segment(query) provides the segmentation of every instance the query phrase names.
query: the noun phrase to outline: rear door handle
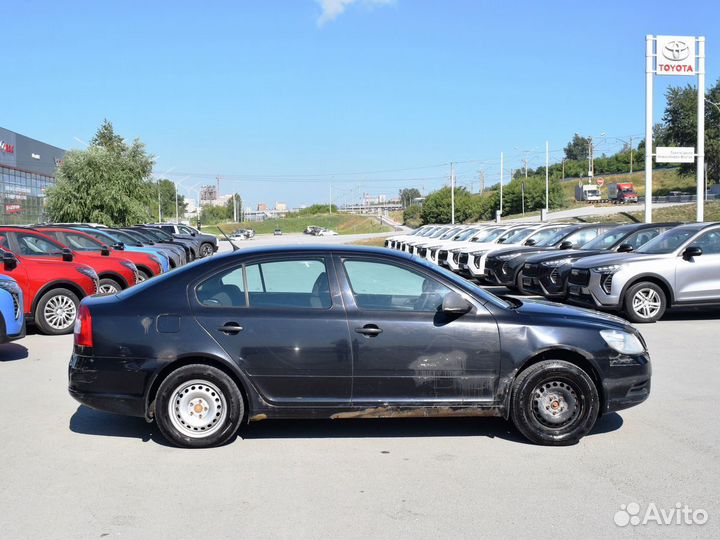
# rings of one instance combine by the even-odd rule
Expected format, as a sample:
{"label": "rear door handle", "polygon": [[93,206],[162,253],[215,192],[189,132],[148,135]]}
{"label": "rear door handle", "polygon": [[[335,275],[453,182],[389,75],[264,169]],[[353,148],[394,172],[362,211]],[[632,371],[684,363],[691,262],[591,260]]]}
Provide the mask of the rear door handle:
{"label": "rear door handle", "polygon": [[218,326],[218,330],[224,333],[229,335],[233,335],[238,333],[244,330],[244,327],[234,322],[229,322],[224,325],[219,327]]}
{"label": "rear door handle", "polygon": [[360,327],[355,329],[356,332],[367,336],[372,337],[376,336],[382,333],[384,331],[376,325],[370,324]]}

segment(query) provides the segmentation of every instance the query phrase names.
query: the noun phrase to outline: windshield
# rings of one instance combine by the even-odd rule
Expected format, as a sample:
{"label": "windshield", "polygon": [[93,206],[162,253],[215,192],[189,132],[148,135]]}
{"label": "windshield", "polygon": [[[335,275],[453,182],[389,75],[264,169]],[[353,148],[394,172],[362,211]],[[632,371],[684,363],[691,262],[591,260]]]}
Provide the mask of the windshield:
{"label": "windshield", "polygon": [[547,237],[542,241],[535,242],[535,247],[548,247],[553,246],[559,242],[569,234],[575,230],[573,228],[572,230],[564,228],[557,230],[552,234]]}
{"label": "windshield", "polygon": [[148,229],[143,229],[142,231],[134,230],[132,231],[143,235],[152,239],[156,241],[161,242],[166,239],[165,233],[161,231],[150,230]]}
{"label": "windshield", "polygon": [[431,238],[437,238],[443,235],[443,233],[447,230],[444,228],[439,228],[439,229],[433,232],[432,234],[428,235]]}
{"label": "windshield", "polygon": [[627,236],[628,232],[627,230],[622,230],[614,229],[598,236],[586,244],[582,245],[580,249],[587,250],[605,250],[609,249],[622,239]]}
{"label": "windshield", "polygon": [[152,238],[139,232],[134,230],[131,231],[127,230],[122,231],[122,232],[134,238],[143,243],[151,245],[155,244]]}
{"label": "windshield", "polygon": [[504,239],[503,243],[507,244],[511,244],[518,243],[525,239],[532,233],[534,229],[530,228],[523,228],[525,229],[514,230],[508,237]]}
{"label": "windshield", "polygon": [[124,231],[113,230],[106,233],[110,236],[116,241],[125,243],[129,245],[136,246],[142,246],[142,242],[133,236],[124,232]]}
{"label": "windshield", "polygon": [[675,251],[690,238],[696,234],[697,230],[696,227],[688,228],[679,227],[668,231],[655,238],[636,250],[637,253],[656,254],[668,254]]}
{"label": "windshield", "polygon": [[598,190],[586,190],[586,195],[588,196],[599,197],[600,195],[600,191]]}
{"label": "windshield", "polygon": [[475,233],[479,231],[479,229],[475,228],[471,228],[464,231],[460,234],[459,234],[455,240],[459,241],[463,241],[468,239],[472,237]]}
{"label": "windshield", "polygon": [[461,230],[461,228],[457,227],[456,228],[452,228],[448,230],[442,235],[441,235],[439,239],[447,239],[452,237],[457,234],[457,232]]}
{"label": "windshield", "polygon": [[497,228],[489,228],[491,229],[486,229],[479,232],[476,236],[472,238],[471,242],[482,242],[486,241],[487,238],[496,231],[499,229]]}

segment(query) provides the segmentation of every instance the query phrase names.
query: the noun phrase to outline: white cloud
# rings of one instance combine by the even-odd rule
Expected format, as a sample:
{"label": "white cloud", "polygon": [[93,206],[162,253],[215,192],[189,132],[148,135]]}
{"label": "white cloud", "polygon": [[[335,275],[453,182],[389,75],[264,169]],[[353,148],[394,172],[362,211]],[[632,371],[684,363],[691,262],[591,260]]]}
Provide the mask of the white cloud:
{"label": "white cloud", "polygon": [[395,0],[315,0],[321,6],[321,14],[317,21],[318,25],[322,26],[334,20],[345,11],[348,6],[359,3],[369,5],[384,5],[392,3]]}

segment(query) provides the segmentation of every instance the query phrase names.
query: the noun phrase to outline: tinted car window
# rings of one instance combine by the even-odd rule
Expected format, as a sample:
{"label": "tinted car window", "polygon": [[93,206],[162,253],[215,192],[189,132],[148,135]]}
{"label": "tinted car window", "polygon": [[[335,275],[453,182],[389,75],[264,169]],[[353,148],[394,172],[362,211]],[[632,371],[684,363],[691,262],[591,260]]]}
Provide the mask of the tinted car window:
{"label": "tinted car window", "polygon": [[243,276],[243,267],[238,267],[212,277],[197,286],[196,293],[199,302],[204,305],[210,307],[245,307],[246,303],[245,290]]}
{"label": "tinted car window", "polygon": [[72,233],[65,233],[64,237],[66,242],[68,246],[74,250],[81,251],[98,251],[100,247],[97,242],[84,236]]}
{"label": "tinted car window", "polygon": [[631,235],[622,242],[623,244],[627,244],[631,245],[634,249],[637,249],[645,244],[660,234],[660,229],[644,229],[646,230],[639,231]]}
{"label": "tinted car window", "polygon": [[598,235],[598,230],[594,228],[589,229],[581,229],[572,234],[567,238],[565,240],[572,242],[573,246],[581,246],[587,243]]}
{"label": "tinted car window", "polygon": [[41,237],[18,233],[17,237],[20,253],[26,256],[46,256],[59,255],[63,252],[61,247]]}
{"label": "tinted car window", "polygon": [[172,226],[161,226],[160,228],[164,231],[170,233],[174,233],[174,227]]}
{"label": "tinted car window", "polygon": [[387,263],[356,260],[345,260],[344,265],[356,304],[360,309],[375,310],[387,310],[429,312],[437,311],[442,304],[445,295],[450,292],[449,288],[435,280],[401,267]]}
{"label": "tinted car window", "polygon": [[720,254],[720,231],[714,230],[703,234],[692,243],[692,245],[702,248],[704,254]]}
{"label": "tinted car window", "polygon": [[275,307],[327,309],[332,305],[329,282],[324,261],[318,259],[263,262],[247,266],[246,271],[249,302],[250,307]]}
{"label": "tinted car window", "polygon": [[[598,249],[609,249],[626,234],[626,231],[617,230],[615,231],[612,230],[598,236],[591,241],[582,246],[585,249],[593,250]],[[644,233],[647,231],[640,231]]]}

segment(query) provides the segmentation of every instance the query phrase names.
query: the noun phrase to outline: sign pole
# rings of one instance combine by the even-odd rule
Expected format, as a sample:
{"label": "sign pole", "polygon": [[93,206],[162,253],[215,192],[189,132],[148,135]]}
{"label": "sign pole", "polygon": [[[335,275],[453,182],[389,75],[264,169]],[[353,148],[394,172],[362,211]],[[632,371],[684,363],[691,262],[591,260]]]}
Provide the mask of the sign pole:
{"label": "sign pole", "polygon": [[546,152],[545,169],[546,169],[545,173],[546,178],[545,187],[545,206],[546,214],[549,210],[549,141],[546,141]]}
{"label": "sign pole", "polygon": [[452,162],[450,163],[451,171],[451,224],[455,224],[455,180],[454,163]]}
{"label": "sign pole", "polygon": [[697,131],[697,217],[697,222],[704,222],[704,217],[705,176],[704,172],[705,152],[704,148],[705,144],[705,104],[705,37],[697,37],[698,55],[698,68],[697,72],[698,80]]}
{"label": "sign pole", "polygon": [[645,223],[652,223],[652,170],[653,148],[653,81],[654,69],[653,46],[654,37],[648,34],[646,37],[646,126],[645,149]]}
{"label": "sign pole", "polygon": [[500,216],[502,216],[503,208],[503,189],[504,169],[503,171],[504,165],[504,155],[502,151],[500,154]]}

